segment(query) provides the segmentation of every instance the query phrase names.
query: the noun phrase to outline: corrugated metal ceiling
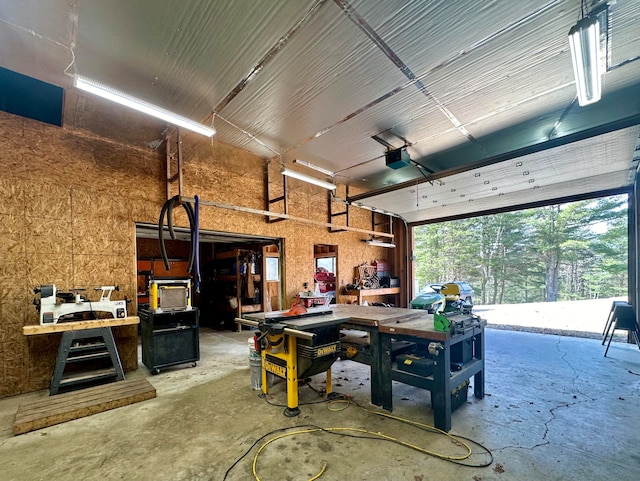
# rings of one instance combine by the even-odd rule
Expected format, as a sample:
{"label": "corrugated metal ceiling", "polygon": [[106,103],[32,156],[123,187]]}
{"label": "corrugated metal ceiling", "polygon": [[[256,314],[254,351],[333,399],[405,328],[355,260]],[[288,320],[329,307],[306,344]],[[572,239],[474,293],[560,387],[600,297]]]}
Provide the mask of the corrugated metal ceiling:
{"label": "corrugated metal ceiling", "polygon": [[[73,84],[69,74],[79,73],[198,121],[213,122],[218,131],[215,138],[290,166],[296,157],[337,173],[334,181],[351,185],[366,193],[357,197],[367,204],[403,215],[412,223],[495,208],[629,186],[640,119],[640,42],[638,34],[640,0],[609,2],[609,70],[604,77],[603,99],[595,106],[577,107],[567,34],[580,15],[580,0],[491,1],[323,0],[236,0],[232,1],[172,0],[51,0],[45,3],[34,0],[10,0],[0,3],[0,66],[67,88]],[[396,171],[384,166],[385,147],[371,137],[376,135],[397,147],[407,141],[413,165]],[[594,1],[588,8],[599,8],[604,2]]]}

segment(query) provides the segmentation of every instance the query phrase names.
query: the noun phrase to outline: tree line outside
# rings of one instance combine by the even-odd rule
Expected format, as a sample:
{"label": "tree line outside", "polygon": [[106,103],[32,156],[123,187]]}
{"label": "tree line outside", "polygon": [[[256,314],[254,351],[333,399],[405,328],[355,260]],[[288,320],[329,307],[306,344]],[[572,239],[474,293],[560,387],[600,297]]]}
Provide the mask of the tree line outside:
{"label": "tree line outside", "polygon": [[433,283],[461,280],[469,282],[475,290],[475,304],[491,304],[541,302],[617,297],[627,295],[628,264],[627,259],[628,195],[569,203],[415,227],[415,286],[420,290]]}

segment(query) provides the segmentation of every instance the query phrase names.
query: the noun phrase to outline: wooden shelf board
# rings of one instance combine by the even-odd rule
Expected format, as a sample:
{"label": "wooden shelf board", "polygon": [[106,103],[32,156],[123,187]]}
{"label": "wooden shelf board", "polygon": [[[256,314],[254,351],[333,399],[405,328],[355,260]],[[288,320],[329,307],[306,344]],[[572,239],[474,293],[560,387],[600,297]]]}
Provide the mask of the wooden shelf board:
{"label": "wooden shelf board", "polygon": [[139,324],[139,316],[131,316],[126,318],[114,319],[102,319],[82,321],[63,322],[55,324],[37,325],[29,325],[23,327],[23,335],[35,335],[86,329],[93,329],[105,327],[113,327]]}
{"label": "wooden shelf board", "polygon": [[130,381],[122,381],[49,397],[33,402],[20,404],[15,419],[13,430],[14,435],[20,434],[76,419],[156,397],[156,391],[146,379],[139,379]]}
{"label": "wooden shelf board", "polygon": [[362,289],[356,290],[346,291],[345,295],[364,297],[372,296],[383,295],[399,294],[401,291],[400,287],[396,287],[392,288],[368,289]]}
{"label": "wooden shelf board", "polygon": [[254,305],[243,305],[242,304],[241,309],[243,313],[250,312],[258,312],[262,311],[262,305],[260,304],[256,304]]}

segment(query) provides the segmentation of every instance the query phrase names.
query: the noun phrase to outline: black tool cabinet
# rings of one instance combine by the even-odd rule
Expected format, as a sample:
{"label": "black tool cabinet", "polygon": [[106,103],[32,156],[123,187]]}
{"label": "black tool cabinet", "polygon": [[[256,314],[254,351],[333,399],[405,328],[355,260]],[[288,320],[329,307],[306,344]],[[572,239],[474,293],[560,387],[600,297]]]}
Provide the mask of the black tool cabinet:
{"label": "black tool cabinet", "polygon": [[162,312],[155,312],[147,310],[139,310],[141,326],[142,356],[143,363],[152,374],[158,374],[162,368],[185,363],[190,363],[195,367],[199,357],[199,310],[195,308],[189,310]]}

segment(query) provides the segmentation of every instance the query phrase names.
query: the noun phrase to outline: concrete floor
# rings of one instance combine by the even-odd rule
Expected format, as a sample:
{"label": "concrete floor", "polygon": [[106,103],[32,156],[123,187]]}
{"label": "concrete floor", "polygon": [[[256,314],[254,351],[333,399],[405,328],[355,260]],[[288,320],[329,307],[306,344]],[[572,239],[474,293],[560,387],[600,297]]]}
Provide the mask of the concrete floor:
{"label": "concrete floor", "polygon": [[[454,413],[452,433],[468,437],[488,447],[495,457],[489,468],[463,467],[390,443],[323,433],[302,434],[280,439],[264,449],[257,463],[260,480],[308,480],[328,464],[320,480],[392,480],[396,481],[459,480],[640,480],[640,350],[634,345],[614,342],[606,359],[599,340],[486,329],[486,397],[482,400],[472,398]],[[323,399],[308,387],[300,387],[301,416],[293,419],[282,416],[283,407],[269,405],[251,389],[247,340],[249,333],[201,330],[201,361],[195,369],[184,364],[151,377],[144,366],[126,378],[147,377],[157,390],[158,398],[14,437],[11,430],[18,403],[47,396],[46,390],[0,400],[0,480],[13,480],[173,480],[223,480],[227,469],[260,437],[273,430],[293,426],[348,427],[383,433],[447,455],[461,454],[461,448],[440,434],[433,434],[372,414],[354,405],[309,404]],[[370,404],[368,367],[348,361],[338,361],[333,368],[334,390],[352,395],[359,404],[373,411],[379,410]],[[433,425],[428,392],[394,383],[394,415]],[[254,449],[229,474],[226,480],[251,480]],[[283,405],[286,401],[283,382],[273,386],[270,402]],[[482,463],[489,457],[475,453],[467,462]],[[323,389],[323,375],[313,377],[312,386]]]}

